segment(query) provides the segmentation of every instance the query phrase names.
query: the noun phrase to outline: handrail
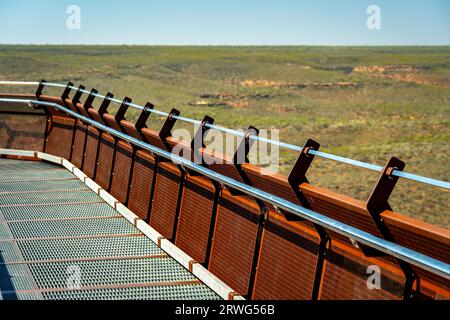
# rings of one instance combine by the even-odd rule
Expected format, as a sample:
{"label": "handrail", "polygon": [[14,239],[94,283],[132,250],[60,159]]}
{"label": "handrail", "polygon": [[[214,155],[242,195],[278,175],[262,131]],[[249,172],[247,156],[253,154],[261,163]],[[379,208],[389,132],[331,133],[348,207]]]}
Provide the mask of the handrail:
{"label": "handrail", "polygon": [[[381,172],[384,168],[380,166],[368,163],[312,149],[308,149],[308,153],[315,156],[358,167],[377,172]],[[411,180],[447,190],[450,190],[450,182],[448,182],[398,170],[393,169],[391,174],[400,178]],[[93,93],[87,90],[73,86],[58,83],[42,82],[46,86],[64,88],[68,87],[74,90],[79,90],[84,93],[89,94],[102,99],[107,99],[116,104],[122,104],[123,101],[96,93]],[[249,135],[249,139],[262,142],[267,143],[295,151],[300,152],[302,151],[303,147],[298,146],[287,143],[253,135]],[[204,127],[232,134],[240,137],[244,137],[244,132],[206,123]],[[42,84],[39,82],[13,81],[0,81],[0,85],[28,85],[32,86]],[[172,115],[172,118],[197,125],[201,125],[201,121],[188,118],[182,116]],[[168,117],[169,113],[155,109],[148,109],[149,112]],[[143,110],[145,108],[139,104],[125,102],[126,105],[139,110]]]}
{"label": "handrail", "polygon": [[6,102],[25,103],[31,105],[39,105],[50,106],[58,109],[77,119],[94,126],[103,131],[107,132],[136,146],[168,159],[170,159],[175,163],[193,170],[222,184],[226,185],[258,199],[290,212],[311,222],[350,238],[360,243],[371,247],[394,257],[422,268],[450,280],[450,265],[438,260],[405,247],[397,244],[377,237],[371,234],[328,217],[312,210],[302,207],[284,199],[254,187],[250,186],[218,173],[184,158],[151,145],[86,117],[56,103],[27,99],[14,99],[0,98],[0,102]]}

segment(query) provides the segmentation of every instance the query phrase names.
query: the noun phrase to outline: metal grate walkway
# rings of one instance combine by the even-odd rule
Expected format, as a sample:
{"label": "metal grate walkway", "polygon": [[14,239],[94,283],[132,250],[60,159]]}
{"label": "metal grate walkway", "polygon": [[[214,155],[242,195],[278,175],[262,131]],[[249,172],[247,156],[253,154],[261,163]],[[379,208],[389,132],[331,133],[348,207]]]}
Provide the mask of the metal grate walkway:
{"label": "metal grate walkway", "polygon": [[0,159],[0,299],[184,299],[219,299],[218,295],[162,250],[79,180],[76,176],[61,167],[43,162],[4,159]]}

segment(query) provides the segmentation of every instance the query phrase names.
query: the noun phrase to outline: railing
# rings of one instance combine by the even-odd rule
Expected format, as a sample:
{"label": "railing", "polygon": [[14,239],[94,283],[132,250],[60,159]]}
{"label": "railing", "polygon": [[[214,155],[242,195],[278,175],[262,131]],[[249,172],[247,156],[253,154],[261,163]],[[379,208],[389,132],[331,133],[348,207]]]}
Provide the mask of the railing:
{"label": "railing", "polygon": [[29,99],[16,99],[0,98],[0,102],[20,103],[53,107],[71,116],[128,142],[138,147],[165,158],[170,159],[175,163],[195,171],[220,183],[240,191],[253,197],[290,212],[299,217],[307,220],[315,224],[338,233],[344,236],[406,262],[424,269],[432,273],[440,276],[446,279],[450,279],[450,265],[438,260],[405,247],[383,239],[314,211],[298,205],[257,188],[253,187],[211,170],[182,157],[156,147],[86,117],[56,103],[42,101]]}
{"label": "railing", "polygon": [[[66,85],[58,83],[51,83],[43,80],[40,82],[9,81],[0,81],[0,85],[35,86],[39,86],[40,91],[46,86],[50,87],[67,88],[77,90],[82,93],[90,94],[95,97],[109,100],[114,103],[122,105],[123,101],[107,96],[98,94],[96,90],[88,91],[83,86],[77,87],[70,82]],[[358,167],[377,172],[382,172],[383,167],[381,166],[360,161],[316,150],[308,149],[308,154]],[[394,169],[391,174],[397,177],[414,181],[434,186],[445,190],[446,191],[450,190],[450,183],[448,182]],[[303,147],[298,146],[253,135],[249,135],[249,139],[274,145],[298,152],[302,151]],[[207,123],[204,126],[209,129],[212,129],[232,134],[243,138],[245,134],[239,131]],[[171,115],[175,119],[197,125],[201,125],[201,121],[188,118],[177,115]],[[128,106],[140,110],[144,110],[144,106],[129,102],[124,102]],[[149,112],[168,117],[169,113],[154,109],[149,110]]]}

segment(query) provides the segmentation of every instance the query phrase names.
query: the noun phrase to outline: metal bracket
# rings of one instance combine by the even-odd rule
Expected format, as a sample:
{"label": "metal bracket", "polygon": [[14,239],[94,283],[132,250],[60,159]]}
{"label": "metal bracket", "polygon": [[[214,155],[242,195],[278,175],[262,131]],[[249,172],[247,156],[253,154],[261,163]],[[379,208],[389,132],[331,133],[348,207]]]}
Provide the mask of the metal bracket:
{"label": "metal bracket", "polygon": [[[394,157],[392,157],[382,171],[377,183],[371,193],[366,203],[366,208],[373,220],[383,238],[393,240],[388,229],[380,217],[381,212],[392,209],[388,202],[388,200],[399,178],[392,175],[393,169],[401,171],[406,167],[404,162]],[[373,257],[386,256],[379,251],[367,246],[363,244],[358,244],[362,252],[369,257]]]}
{"label": "metal bracket", "polygon": [[42,79],[39,84],[37,89],[35,95],[37,98],[38,100],[42,94],[42,92],[44,88],[46,81],[47,80]]}
{"label": "metal bracket", "polygon": [[384,168],[376,185],[372,191],[366,204],[367,209],[372,216],[379,215],[382,211],[387,210],[391,210],[388,200],[399,178],[399,177],[392,175],[393,170],[403,171],[405,164],[404,162],[394,157],[392,157]]}
{"label": "metal bracket", "polygon": [[83,106],[86,111],[91,108],[93,107],[92,104],[95,98],[95,96],[98,92],[97,90],[93,88],[90,92],[87,98],[86,99],[85,104],[84,102]]}
{"label": "metal bracket", "polygon": [[139,133],[141,129],[146,127],[146,122],[148,119],[151,113],[151,111],[154,107],[153,103],[147,102],[144,107],[138,119],[135,124],[135,127]]}
{"label": "metal bracket", "polygon": [[248,163],[249,162],[248,155],[249,152],[254,143],[254,140],[250,140],[250,136],[258,136],[259,134],[259,129],[256,128],[252,126],[249,126],[246,131],[245,130],[244,136],[239,145],[233,157],[233,163],[236,167],[244,163]]}
{"label": "metal bracket", "polygon": [[173,116],[178,116],[180,115],[180,111],[174,108],[170,111],[170,112],[158,134],[161,140],[166,147],[167,150],[171,150],[171,146],[167,143],[166,139],[170,136],[171,136],[171,132],[175,124],[177,119]]}
{"label": "metal bracket", "polygon": [[318,150],[320,148],[320,144],[312,139],[308,139],[301,152],[288,177],[288,181],[293,188],[297,189],[300,184],[304,182],[308,182],[306,177],[306,173],[310,166],[314,158],[314,155],[308,153],[310,149],[314,150]]}
{"label": "metal bracket", "polygon": [[119,125],[121,120],[125,120],[125,114],[128,109],[129,105],[128,104],[132,102],[132,99],[128,97],[125,97],[122,102],[115,116],[115,120]]}
{"label": "metal bracket", "polygon": [[209,129],[205,126],[208,124],[212,124],[214,123],[214,119],[210,116],[206,115],[203,119],[191,142],[190,146],[193,151],[201,148],[205,148],[204,140],[204,136]]}
{"label": "metal bracket", "polygon": [[[366,207],[374,222],[378,228],[383,238],[388,241],[395,242],[393,237],[380,215],[383,211],[392,209],[388,202],[390,196],[394,189],[399,177],[392,175],[394,169],[398,171],[403,171],[405,167],[405,163],[398,158],[392,157],[382,171],[378,181],[371,193],[366,203]],[[413,298],[413,291],[412,287],[417,278],[413,270],[409,264],[397,258],[397,262],[405,275],[405,281],[404,298],[408,300]],[[360,248],[366,256],[386,256],[379,251],[359,243]]]}
{"label": "metal bracket", "polygon": [[98,112],[101,118],[106,113],[109,106],[114,95],[112,93],[108,92],[103,100],[101,105],[98,110]]}
{"label": "metal bracket", "polygon": [[75,94],[72,100],[72,104],[75,106],[76,104],[80,102],[80,99],[82,95],[84,90],[85,90],[85,87],[82,85],[80,85]]}
{"label": "metal bracket", "polygon": [[68,83],[65,88],[61,96],[62,101],[64,102],[69,96],[71,89],[72,86],[73,88],[73,84],[72,82],[68,82]]}
{"label": "metal bracket", "polygon": [[214,123],[214,119],[210,116],[206,115],[203,119],[192,140],[190,144],[192,155],[191,161],[195,162],[196,163],[200,163],[204,166],[206,166],[205,162],[202,156],[199,152],[200,149],[206,147],[204,143],[204,137],[207,132],[210,129],[205,125],[209,124],[213,124]]}
{"label": "metal bracket", "polygon": [[[245,132],[244,136],[236,150],[236,151],[233,157],[233,164],[244,182],[252,187],[252,183],[251,181],[243,169],[241,165],[249,162],[248,154],[255,140],[250,140],[250,135],[259,136],[259,129],[250,125]],[[243,192],[236,190],[232,188],[227,188],[233,196],[241,195],[245,194]],[[258,202],[261,208],[264,204],[262,202]]]}
{"label": "metal bracket", "polygon": [[[309,204],[303,194],[299,189],[299,186],[303,183],[308,183],[306,176],[306,174],[315,156],[309,153],[310,150],[317,150],[320,148],[320,144],[312,139],[308,139],[301,152],[288,177],[288,181],[292,189],[303,207],[309,208]],[[320,238],[318,258],[317,263],[311,300],[317,300],[319,292],[326,252],[330,242],[330,237],[324,228],[316,224],[313,224],[314,228],[317,232]],[[305,221],[305,219],[300,219],[299,217],[288,212],[283,212],[286,219],[292,221]]]}

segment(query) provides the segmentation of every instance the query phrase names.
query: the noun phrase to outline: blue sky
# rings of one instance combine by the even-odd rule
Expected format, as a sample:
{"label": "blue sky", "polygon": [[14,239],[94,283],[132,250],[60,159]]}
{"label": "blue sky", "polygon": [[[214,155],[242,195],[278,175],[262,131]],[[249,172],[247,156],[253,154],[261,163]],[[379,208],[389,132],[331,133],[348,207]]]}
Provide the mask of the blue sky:
{"label": "blue sky", "polygon": [[[179,45],[183,44],[202,45],[415,45],[450,44],[450,0],[318,0],[312,1],[290,0],[226,0],[220,1],[208,0],[129,0],[125,1],[103,0],[92,1],[84,0],[0,0],[0,43],[17,44],[148,44]],[[381,30],[370,30],[366,27],[367,7],[373,4],[381,8]],[[81,8],[81,30],[69,30],[66,26],[66,21],[69,16],[66,12],[67,6],[74,4]]]}

